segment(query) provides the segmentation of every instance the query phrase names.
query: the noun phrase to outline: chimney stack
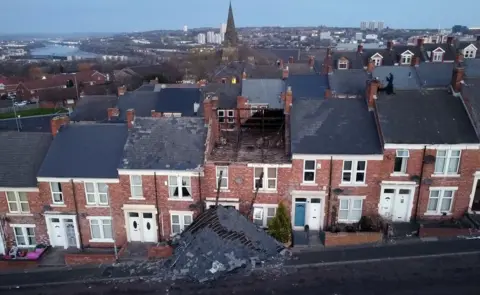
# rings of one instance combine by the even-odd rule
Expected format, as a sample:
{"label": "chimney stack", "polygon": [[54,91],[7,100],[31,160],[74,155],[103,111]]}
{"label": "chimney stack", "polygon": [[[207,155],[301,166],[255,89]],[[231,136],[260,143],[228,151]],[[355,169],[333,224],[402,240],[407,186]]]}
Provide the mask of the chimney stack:
{"label": "chimney stack", "polygon": [[325,93],[324,95],[326,99],[329,98],[333,97],[332,96],[332,92],[331,89],[325,89]]}
{"label": "chimney stack", "polygon": [[292,64],[294,63],[294,58],[295,57],[291,56],[289,58],[289,63]]}
{"label": "chimney stack", "polygon": [[464,76],[464,68],[462,67],[456,67],[455,69],[454,67],[452,78],[451,85],[454,91],[456,92],[460,92]]}
{"label": "chimney stack", "polygon": [[333,48],[329,47],[328,46],[326,56],[329,57],[332,55],[332,49]]}
{"label": "chimney stack", "polygon": [[387,49],[391,51],[393,48],[393,41],[389,40],[387,43]]}
{"label": "chimney stack", "polygon": [[127,125],[129,129],[132,129],[133,127],[133,125],[135,117],[135,110],[133,109],[129,109],[126,111],[126,115]]}
{"label": "chimney stack", "polygon": [[293,96],[292,87],[290,86],[288,86],[285,96],[285,100],[284,113],[288,115],[290,115],[290,110],[292,106],[293,100]]}
{"label": "chimney stack", "polygon": [[369,59],[367,66],[367,72],[369,73],[373,73],[373,72],[375,68],[375,64],[373,60],[371,59]]}
{"label": "chimney stack", "polygon": [[119,109],[117,108],[108,108],[107,111],[108,116],[108,120],[110,121],[114,118],[115,118],[119,116]]}
{"label": "chimney stack", "polygon": [[412,66],[416,66],[418,67],[420,63],[420,57],[418,56],[413,56],[412,59],[411,64]]}
{"label": "chimney stack", "polygon": [[459,51],[460,52],[457,52],[456,56],[455,61],[457,64],[463,62],[463,57],[464,59],[463,53]]}
{"label": "chimney stack", "polygon": [[288,79],[289,75],[289,67],[287,66],[283,69],[282,78],[283,80]]}
{"label": "chimney stack", "polygon": [[424,41],[424,39],[422,38],[417,38],[417,46],[419,47],[423,47]]}
{"label": "chimney stack", "polygon": [[479,43],[480,43],[480,35],[477,35],[476,38],[476,42]]}
{"label": "chimney stack", "polygon": [[125,85],[118,87],[117,92],[119,97],[120,96],[121,96],[125,94],[127,90]]}
{"label": "chimney stack", "polygon": [[357,48],[357,53],[363,53],[363,45],[361,44],[359,44]]}
{"label": "chimney stack", "polygon": [[243,71],[242,76],[242,80],[246,80],[247,79],[247,75],[245,71]]}
{"label": "chimney stack", "polygon": [[214,113],[216,113],[218,98],[215,96],[207,96],[204,100],[203,102],[204,116],[205,123],[208,124],[208,123],[213,116]]}
{"label": "chimney stack", "polygon": [[310,69],[313,69],[314,67],[315,57],[313,56],[309,56],[309,62],[308,62]]}
{"label": "chimney stack", "polygon": [[67,125],[69,122],[69,117],[67,116],[56,116],[51,119],[51,132],[54,137],[56,136],[62,126]]}
{"label": "chimney stack", "polygon": [[280,59],[280,61],[279,68],[282,69],[284,68],[284,63],[283,59]]}
{"label": "chimney stack", "polygon": [[380,86],[380,81],[376,79],[372,79],[374,80],[367,81],[366,97],[367,103],[369,110],[370,110],[374,109],[375,105],[375,101],[377,98],[378,89]]}
{"label": "chimney stack", "polygon": [[452,36],[448,36],[447,39],[446,43],[449,45],[453,45],[454,37]]}

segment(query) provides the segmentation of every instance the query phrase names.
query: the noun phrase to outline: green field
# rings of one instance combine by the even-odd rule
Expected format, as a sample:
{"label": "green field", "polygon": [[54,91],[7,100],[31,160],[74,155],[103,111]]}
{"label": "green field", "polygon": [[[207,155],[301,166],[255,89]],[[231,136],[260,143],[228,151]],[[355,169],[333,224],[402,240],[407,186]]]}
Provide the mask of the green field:
{"label": "green field", "polygon": [[[16,114],[17,116],[24,117],[34,116],[38,115],[42,115],[53,114],[58,112],[62,113],[66,112],[66,110],[61,108],[38,108],[34,109],[29,109],[25,110],[17,109]],[[0,113],[0,119],[4,119],[13,118],[15,117],[15,115],[12,111],[11,113]]]}

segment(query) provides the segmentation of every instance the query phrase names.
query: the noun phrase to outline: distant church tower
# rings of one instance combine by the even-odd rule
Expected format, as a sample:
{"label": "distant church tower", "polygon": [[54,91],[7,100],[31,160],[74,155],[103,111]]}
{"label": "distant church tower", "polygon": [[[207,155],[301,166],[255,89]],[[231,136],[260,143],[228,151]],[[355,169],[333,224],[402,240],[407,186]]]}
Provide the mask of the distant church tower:
{"label": "distant church tower", "polygon": [[222,61],[231,61],[238,60],[238,37],[235,25],[232,6],[230,1],[228,14],[227,25],[226,29],[225,36],[222,53]]}

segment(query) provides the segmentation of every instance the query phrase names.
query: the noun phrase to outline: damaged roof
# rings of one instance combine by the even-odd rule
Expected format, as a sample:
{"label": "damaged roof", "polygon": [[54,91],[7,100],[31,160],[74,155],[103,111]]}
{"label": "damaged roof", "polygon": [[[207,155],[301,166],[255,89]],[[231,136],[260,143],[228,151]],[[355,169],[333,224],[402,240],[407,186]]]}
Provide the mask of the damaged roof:
{"label": "damaged roof", "polygon": [[[198,88],[165,88],[160,91],[155,107],[155,112],[170,113],[181,113],[183,117],[192,116],[197,116],[199,112],[204,109],[199,107],[202,102],[202,91]],[[194,109],[194,104],[199,104],[196,112]]]}
{"label": "damaged roof", "polygon": [[375,68],[372,75],[377,78],[381,81],[383,87],[385,87],[388,83],[386,79],[391,73],[394,79],[393,84],[395,90],[411,90],[420,89],[421,85],[417,73],[416,68],[411,66],[381,66]]}
{"label": "damaged roof", "polygon": [[268,104],[269,108],[278,109],[283,108],[281,97],[281,93],[285,91],[285,82],[280,79],[247,79],[242,81],[242,96],[247,98],[250,104]]}
{"label": "damaged roof", "polygon": [[369,74],[365,70],[361,69],[362,70],[334,70],[333,73],[329,74],[328,77],[329,86],[334,94],[341,95],[345,94],[348,95],[364,95],[366,88],[366,83],[369,78]]}
{"label": "damaged roof", "polygon": [[294,99],[291,116],[291,149],[293,154],[310,154],[333,155],[343,154],[354,155],[359,155],[382,154],[382,150],[373,114],[368,109],[364,100],[358,98],[352,99],[348,99],[305,100],[307,99],[297,100]]}
{"label": "damaged roof", "polygon": [[134,126],[129,135],[123,151],[123,154],[119,169],[171,170],[188,170],[198,168],[203,162],[207,130],[203,118],[184,117],[174,118],[140,118],[136,117],[134,122]]}
{"label": "damaged roof", "polygon": [[383,137],[385,143],[418,144],[445,144],[478,143],[478,139],[460,98],[450,94],[445,90],[412,90],[410,91],[397,91],[395,95],[388,95],[383,93],[379,93],[376,103],[380,126]]}
{"label": "damaged roof", "polygon": [[38,170],[48,150],[52,140],[52,135],[49,133],[12,132],[11,132],[0,132],[0,187],[37,187],[37,183],[36,178]]}
{"label": "damaged roof", "polygon": [[55,137],[38,173],[38,177],[79,178],[118,178],[117,167],[127,138],[128,132],[126,124],[105,124],[85,122],[71,123],[65,126],[61,127],[58,133]]}

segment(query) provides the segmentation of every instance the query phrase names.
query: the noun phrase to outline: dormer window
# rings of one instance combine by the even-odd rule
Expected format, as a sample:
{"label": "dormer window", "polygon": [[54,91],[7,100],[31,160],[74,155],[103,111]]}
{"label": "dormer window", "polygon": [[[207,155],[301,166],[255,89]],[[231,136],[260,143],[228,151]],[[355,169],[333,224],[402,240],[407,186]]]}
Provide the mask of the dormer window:
{"label": "dormer window", "polygon": [[338,62],[338,69],[348,69],[348,60],[344,59],[340,59]]}
{"label": "dormer window", "polygon": [[439,47],[432,52],[431,61],[434,62],[441,62],[443,61],[443,57],[445,52],[442,48]]}
{"label": "dormer window", "polygon": [[380,66],[382,65],[383,55],[382,57],[379,53],[375,53],[371,58],[371,59],[373,62],[375,66]]}
{"label": "dormer window", "polygon": [[413,55],[414,55],[410,50],[409,52],[408,50],[401,54],[401,59],[400,61],[402,65],[410,65],[412,61]]}
{"label": "dormer window", "polygon": [[464,58],[475,58],[476,56],[477,51],[477,47],[472,44],[470,44],[470,45],[463,49],[463,54]]}

